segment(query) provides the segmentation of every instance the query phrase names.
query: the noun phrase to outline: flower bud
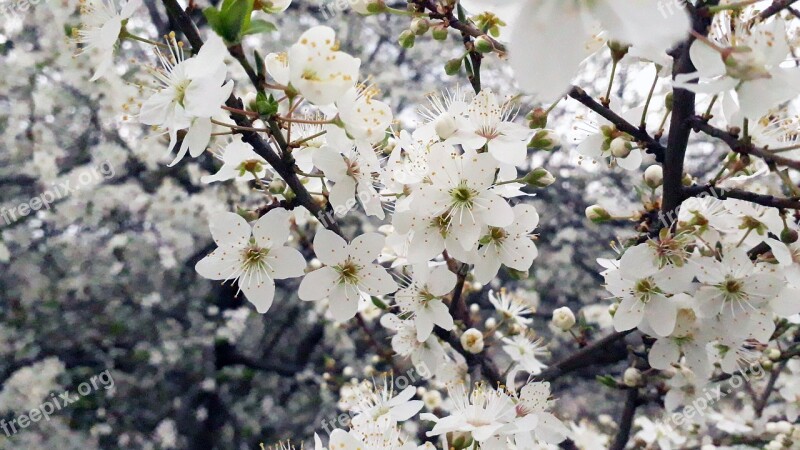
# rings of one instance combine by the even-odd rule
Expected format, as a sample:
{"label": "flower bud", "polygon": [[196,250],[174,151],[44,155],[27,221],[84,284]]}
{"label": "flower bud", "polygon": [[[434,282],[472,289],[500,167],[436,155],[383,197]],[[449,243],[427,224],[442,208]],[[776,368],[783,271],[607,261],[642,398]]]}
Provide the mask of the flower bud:
{"label": "flower bud", "polygon": [[773,361],[777,361],[781,356],[781,351],[776,348],[772,348],[767,350],[766,354],[769,359]]}
{"label": "flower bud", "polygon": [[666,95],[665,100],[665,106],[668,111],[670,111],[673,109],[674,97],[672,92],[671,92]]}
{"label": "flower bud", "polygon": [[644,177],[645,182],[651,189],[655,189],[663,184],[663,168],[659,165],[652,165],[645,170]]}
{"label": "flower bud", "polygon": [[623,382],[626,386],[631,387],[635,387],[642,383],[642,376],[641,372],[637,369],[633,367],[628,367],[630,368],[626,369],[623,375]]}
{"label": "flower bud", "polygon": [[687,187],[692,185],[694,182],[694,181],[691,175],[687,173],[686,172],[683,176],[682,181],[682,185]]}
{"label": "flower bud", "polygon": [[576,321],[575,317],[573,313],[570,308],[565,306],[557,309],[553,311],[552,322],[555,326],[563,331],[568,331],[575,325]]}
{"label": "flower bud", "polygon": [[547,127],[548,114],[546,110],[542,108],[536,108],[527,115],[526,118],[529,122],[529,128],[534,129],[539,129]]}
{"label": "flower bud", "polygon": [[281,179],[275,178],[269,183],[268,188],[270,193],[275,194],[282,194],[287,186],[285,182]]}
{"label": "flower bud", "polygon": [[445,64],[444,68],[447,75],[452,76],[457,75],[461,69],[462,63],[462,58],[455,58],[448,60]]}
{"label": "flower bud", "polygon": [[398,41],[401,47],[408,49],[413,48],[415,43],[416,35],[410,30],[404,30],[400,35]]}
{"label": "flower bud", "polygon": [[798,233],[796,230],[785,228],[781,233],[780,237],[782,242],[788,244],[794,243],[798,241]]}
{"label": "flower bud", "polygon": [[523,182],[532,187],[543,188],[553,184],[556,180],[554,176],[550,172],[543,168],[538,168],[533,170],[529,173],[523,178]]}
{"label": "flower bud", "polygon": [[608,309],[609,313],[612,317],[614,316],[619,306],[619,303],[614,303],[610,305]]}
{"label": "flower bud", "polygon": [[246,110],[251,111],[257,111],[257,94],[254,92],[248,92],[243,99],[243,103]]}
{"label": "flower bud", "polygon": [[617,137],[612,140],[610,144],[610,150],[613,156],[620,158],[626,158],[631,152],[632,148],[632,144],[626,139],[621,137]]}
{"label": "flower bud", "polygon": [[374,14],[382,12],[387,8],[383,0],[367,0],[366,5],[366,11],[370,14]]}
{"label": "flower bud", "polygon": [[449,138],[455,134],[458,130],[458,126],[454,117],[450,113],[445,113],[440,116],[434,123],[434,128],[437,135],[440,139],[445,140]]}
{"label": "flower bud", "polygon": [[442,24],[437,24],[432,27],[432,35],[433,39],[441,41],[446,40],[448,36],[448,32],[447,28]]}
{"label": "flower bud", "polygon": [[469,434],[461,432],[456,432],[449,436],[448,437],[448,442],[451,442],[452,449],[457,450],[465,450],[472,446],[474,442],[472,437]]}
{"label": "flower bud", "polygon": [[463,348],[468,352],[473,354],[477,354],[483,351],[484,346],[484,342],[482,333],[478,330],[473,328],[470,328],[464,332],[461,336],[460,341]]}
{"label": "flower bud", "polygon": [[424,35],[430,28],[430,22],[425,18],[416,18],[411,22],[410,29],[414,33],[419,36]]}
{"label": "flower bud", "polygon": [[608,41],[607,45],[611,51],[612,59],[618,63],[628,52],[630,48],[630,45],[625,44],[615,41]]}
{"label": "flower bud", "polygon": [[528,144],[529,147],[548,151],[555,149],[561,145],[561,141],[558,135],[555,131],[542,129],[536,133]]}
{"label": "flower bud", "polygon": [[433,410],[440,407],[442,403],[442,398],[441,393],[437,390],[430,390],[425,392],[422,396],[422,400],[425,405],[429,410]]}
{"label": "flower bud", "polygon": [[485,36],[480,36],[474,40],[474,44],[475,50],[480,53],[489,53],[494,50],[494,46],[490,39]]}
{"label": "flower bud", "polygon": [[586,208],[585,213],[586,217],[590,220],[595,223],[602,223],[611,219],[611,215],[603,208],[600,206],[595,204],[590,206]]}

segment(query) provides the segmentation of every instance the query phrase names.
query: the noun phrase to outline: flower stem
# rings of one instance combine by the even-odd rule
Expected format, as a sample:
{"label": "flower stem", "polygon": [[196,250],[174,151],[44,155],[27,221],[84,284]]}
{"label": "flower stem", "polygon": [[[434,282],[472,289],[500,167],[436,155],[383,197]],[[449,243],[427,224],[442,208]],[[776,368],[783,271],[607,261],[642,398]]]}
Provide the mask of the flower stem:
{"label": "flower stem", "polygon": [[646,121],[647,115],[652,98],[659,79],[658,67],[656,64],[656,73],[645,103],[643,112],[641,118],[640,124],[640,128],[646,128]]}

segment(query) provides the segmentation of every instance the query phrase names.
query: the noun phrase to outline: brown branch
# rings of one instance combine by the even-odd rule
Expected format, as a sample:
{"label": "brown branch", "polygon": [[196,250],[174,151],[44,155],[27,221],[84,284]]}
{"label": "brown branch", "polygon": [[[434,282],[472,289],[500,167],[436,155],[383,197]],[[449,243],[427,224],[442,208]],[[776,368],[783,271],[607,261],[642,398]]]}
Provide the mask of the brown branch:
{"label": "brown branch", "polygon": [[800,198],[784,198],[767,195],[762,195],[747,191],[735,189],[726,189],[710,185],[692,186],[684,189],[684,200],[693,197],[701,196],[705,194],[713,196],[721,200],[730,199],[737,199],[769,207],[800,210]]}
{"label": "brown branch", "polygon": [[761,417],[771,395],[774,390],[777,380],[779,376],[787,364],[788,360],[785,360],[780,362],[776,368],[771,372],[770,377],[764,390],[761,396],[757,401],[754,407],[755,411],[757,417]]}
{"label": "brown branch", "polygon": [[657,161],[662,162],[665,154],[665,147],[656,139],[648,134],[646,130],[635,126],[617,114],[612,110],[604,106],[595,100],[580,87],[573,86],[568,95],[616,126],[617,129],[630,135],[645,146],[647,152],[654,155]]}
{"label": "brown branch", "polygon": [[412,0],[422,11],[428,10],[430,19],[441,20],[448,26],[459,31],[464,34],[473,38],[482,37],[486,38],[491,42],[493,47],[498,53],[502,54],[506,53],[506,47],[470,22],[463,22],[453,15],[453,7],[446,7],[431,0]]}
{"label": "brown branch", "polygon": [[[672,213],[676,217],[683,200],[683,181],[684,162],[689,139],[691,133],[690,118],[694,116],[696,95],[690,90],[675,87],[673,91],[673,107],[670,122],[670,132],[668,137],[667,148],[663,166],[664,173],[662,211],[664,213]],[[711,18],[702,18],[693,13],[693,33],[673,51],[674,64],[673,77],[682,74],[690,73],[696,70],[690,56],[689,50],[695,39],[694,34],[706,36]]]}
{"label": "brown branch", "polygon": [[780,12],[784,9],[788,8],[798,0],[774,0],[772,4],[759,14],[760,19],[766,19]]}
{"label": "brown branch", "polygon": [[[535,377],[538,381],[551,381],[571,372],[591,365],[599,362],[605,356],[607,356],[611,346],[622,339],[633,331],[633,330],[622,332],[616,332],[605,337],[581,349],[564,359],[550,367]],[[620,353],[618,361],[627,358],[627,351]]]}
{"label": "brown branch", "polygon": [[791,168],[796,170],[800,170],[800,161],[787,158],[772,153],[766,148],[761,148],[741,140],[738,135],[715,127],[709,124],[706,120],[698,116],[696,116],[691,119],[692,128],[697,132],[701,132],[707,135],[721,140],[726,143],[731,150],[739,154],[755,156],[764,159],[767,163],[772,162],[777,165]]}
{"label": "brown branch", "polygon": [[[325,210],[313,199],[294,171],[294,161],[290,152],[286,151],[286,144],[279,127],[274,121],[269,121],[271,134],[281,148],[281,155],[275,152],[271,147],[257,132],[242,130],[240,132],[243,141],[251,145],[256,153],[267,161],[284,180],[296,196],[296,202],[305,208],[322,222],[325,227],[338,234],[342,234],[335,220],[323,220],[324,216],[334,217],[329,213],[329,204]],[[168,12],[192,46],[195,53],[202,47],[203,41],[193,21],[176,0],[162,0]],[[235,121],[238,126],[252,128],[252,119],[243,115],[231,114],[231,118]],[[225,103],[229,108],[244,109],[240,101],[232,95]],[[233,57],[244,57],[243,52],[237,52],[235,48]]]}
{"label": "brown branch", "polygon": [[626,446],[629,440],[635,415],[639,402],[639,398],[638,389],[633,388],[627,391],[626,401],[624,407],[619,423],[619,428],[612,445],[608,448],[611,450],[623,450]]}

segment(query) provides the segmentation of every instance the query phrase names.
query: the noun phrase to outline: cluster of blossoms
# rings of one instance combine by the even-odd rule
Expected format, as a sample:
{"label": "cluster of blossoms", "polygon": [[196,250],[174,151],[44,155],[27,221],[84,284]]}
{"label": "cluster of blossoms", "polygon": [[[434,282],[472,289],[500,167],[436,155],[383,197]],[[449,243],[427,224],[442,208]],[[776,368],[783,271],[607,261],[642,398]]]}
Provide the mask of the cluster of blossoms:
{"label": "cluster of blossoms", "polygon": [[[493,389],[479,383],[470,390],[462,382],[448,383],[449,401],[447,405],[442,404],[441,399],[413,400],[416,389],[410,386],[395,395],[392,383],[386,381],[377,387],[366,381],[355,387],[352,401],[346,407],[349,411],[349,429],[340,428],[326,429],[330,433],[328,448],[354,450],[367,448],[374,449],[432,450],[438,448],[430,442],[418,446],[403,433],[401,423],[419,414],[421,420],[433,422],[433,427],[426,436],[441,441],[442,448],[469,448],[474,445],[484,449],[504,450],[509,448],[534,449],[564,441],[570,430],[549,411],[555,402],[550,398],[550,384],[545,382],[529,382],[517,392]],[[450,412],[441,418],[431,413],[418,414],[426,405],[432,409]],[[322,450],[322,440],[315,435],[315,449]]]}
{"label": "cluster of blossoms", "polygon": [[[447,402],[418,417],[433,424],[426,437],[440,439],[444,448],[519,449],[545,448],[581,434],[551,414],[550,384],[532,380],[518,388],[514,376],[521,370],[535,377],[546,369],[544,344],[531,329],[533,307],[503,289],[488,295],[501,320],[487,319],[485,332],[470,326],[470,314],[455,310],[466,285],[490,286],[500,273],[527,274],[538,256],[534,233],[541,219],[536,207],[523,202],[532,189],[553,185],[554,176],[530,162],[529,148],[552,150],[560,141],[536,110],[528,124],[519,123],[519,101],[484,87],[474,94],[458,89],[430,99],[413,131],[399,129],[391,108],[368,78],[361,79],[361,61],[341,50],[333,28],[318,26],[305,31],[285,53],[268,53],[253,72],[257,91],[237,99],[226,61],[233,44],[212,33],[188,55],[173,33],[155,49],[161,67],[150,68],[152,94],[140,104],[137,120],[169,135],[169,149],[179,151],[170,165],[203,154],[215,135],[233,135],[217,153],[222,166],[203,183],[250,182],[271,201],[263,208],[211,214],[208,225],[217,248],[196,263],[196,272],[207,279],[233,282],[260,314],[272,308],[277,280],[300,279],[297,295],[301,301],[315,302],[336,322],[343,323],[380,308],[380,324],[391,332],[391,350],[436,374],[431,382],[448,392]],[[604,261],[606,287],[616,301],[610,311],[618,333],[638,329],[645,335],[648,367],[671,374],[667,410],[692,401],[679,393],[704,386],[717,369],[730,375],[758,363],[784,320],[800,313],[800,249],[796,219],[785,211],[739,200],[706,197],[685,201],[678,217],[655,233],[653,223],[613,261]],[[495,11],[507,23],[510,63],[522,88],[549,103],[565,94],[582,61],[603,48],[611,48],[614,68],[626,55],[656,65],[658,77],[673,73],[667,52],[689,35],[690,19],[684,11],[665,17],[653,0],[474,2],[460,2],[468,12]],[[698,71],[671,79],[673,86],[715,96],[708,108],[718,107],[728,128],[743,126],[750,140],[766,147],[792,146],[797,120],[780,116],[782,103],[800,94],[800,71],[782,65],[791,52],[783,18],[753,23],[747,11],[717,13],[710,35],[691,42],[691,61]],[[397,394],[385,384],[356,403],[348,431],[339,426],[329,434],[329,449],[431,449],[432,443],[417,446],[400,424],[419,414],[423,407],[412,386]],[[647,128],[652,89],[645,106],[588,120],[595,125],[579,139],[578,154],[631,171],[638,171],[646,157],[641,134],[663,134],[666,122]],[[87,27],[79,32],[80,43],[112,54],[118,37],[130,37],[124,23],[138,4],[132,1],[122,8],[87,9]],[[467,385],[468,357],[486,357],[485,347],[496,344],[511,362],[506,386]],[[336,222],[357,206],[384,225],[346,239]],[[740,160],[727,165],[712,185],[731,186],[770,173]],[[661,167],[653,166],[643,174],[648,189],[645,214],[660,208]],[[553,312],[552,327],[571,334],[578,320],[568,307]],[[599,205],[588,208],[587,217],[598,223],[615,218]],[[623,384],[634,390],[645,382],[634,367],[623,376]],[[270,2],[264,9],[274,13],[286,9],[288,2]],[[639,126],[623,132],[616,118]],[[792,384],[780,392],[797,396]]]}
{"label": "cluster of blossoms", "polygon": [[[776,329],[775,320],[800,314],[796,273],[798,267],[792,245],[767,237],[768,231],[792,235],[798,232],[794,228],[782,230],[783,224],[777,214],[771,218],[767,211],[749,207],[749,214],[743,216],[742,206],[750,206],[739,201],[707,198],[686,207],[686,214],[674,234],[662,233],[658,241],[652,240],[627,249],[613,268],[604,273],[608,291],[620,302],[612,307],[614,326],[619,332],[637,328],[656,338],[649,355],[649,365],[661,370],[683,363],[701,379],[709,378],[715,362],[727,373],[732,373],[757,362],[760,355],[753,351],[757,343],[767,345]],[[747,254],[746,242],[759,239],[742,239],[752,232],[754,236],[763,235],[761,241],[770,246],[772,252],[753,261]]]}

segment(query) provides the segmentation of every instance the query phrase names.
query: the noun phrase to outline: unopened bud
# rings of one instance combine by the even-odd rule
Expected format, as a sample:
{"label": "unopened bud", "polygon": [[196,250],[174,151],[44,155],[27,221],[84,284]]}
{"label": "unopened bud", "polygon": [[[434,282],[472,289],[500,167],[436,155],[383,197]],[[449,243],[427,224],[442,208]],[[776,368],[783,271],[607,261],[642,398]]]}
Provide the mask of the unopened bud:
{"label": "unopened bud", "polygon": [[251,111],[257,111],[257,94],[253,92],[248,92],[243,99],[243,103],[246,110]]}
{"label": "unopened bud", "polygon": [[616,62],[620,62],[628,52],[631,45],[623,44],[616,41],[608,41],[608,46],[611,52],[612,59]]}
{"label": "unopened bud", "polygon": [[494,46],[490,39],[485,36],[480,36],[474,40],[474,44],[475,50],[481,53],[489,53],[494,50]]}
{"label": "unopened bud", "polygon": [[767,350],[766,355],[770,360],[775,361],[779,360],[781,357],[781,351],[776,348],[772,348]]}
{"label": "unopened bud", "polygon": [[610,150],[613,156],[620,158],[625,158],[631,153],[632,149],[632,144],[626,139],[621,137],[617,137],[612,140],[610,144]]}
{"label": "unopened bud", "polygon": [[692,185],[694,182],[693,178],[690,174],[686,173],[683,176],[682,181],[682,185],[687,187]]}
{"label": "unopened bud", "polygon": [[781,233],[780,237],[782,242],[788,244],[794,243],[798,241],[798,231],[789,228],[785,228]]}
{"label": "unopened bud", "polygon": [[611,215],[603,208],[600,206],[595,204],[590,206],[586,208],[585,213],[586,217],[590,220],[595,223],[602,223],[611,219]]}
{"label": "unopened bud", "polygon": [[537,168],[528,173],[523,179],[523,182],[529,186],[533,187],[542,188],[549,186],[557,180],[555,178],[550,172],[543,168]]}
{"label": "unopened bud", "polygon": [[652,165],[645,170],[644,176],[644,180],[647,185],[652,189],[656,189],[663,184],[663,168],[659,165]]}
{"label": "unopened bud", "polygon": [[386,10],[386,6],[383,0],[367,0],[366,10],[370,14],[374,14],[382,12]]}
{"label": "unopened bud", "polygon": [[527,115],[526,118],[529,122],[528,126],[532,129],[541,129],[546,127],[548,119],[548,114],[546,110],[542,108],[536,108]]}
{"label": "unopened bud", "polygon": [[432,27],[432,35],[433,39],[441,41],[446,40],[448,36],[448,32],[447,27],[441,24],[437,24]]}
{"label": "unopened bud", "polygon": [[430,23],[428,19],[424,18],[416,18],[411,22],[410,29],[414,33],[419,36],[424,35],[430,28]]}
{"label": "unopened bud", "polygon": [[628,367],[630,368],[626,369],[623,375],[623,382],[626,386],[631,387],[635,387],[641,384],[642,380],[642,376],[641,372],[637,369],[633,367]]}
{"label": "unopened bud", "polygon": [[473,354],[477,354],[483,351],[484,346],[484,342],[482,334],[478,329],[470,328],[464,332],[461,336],[460,341],[463,348],[468,352]]}
{"label": "unopened bud", "polygon": [[445,73],[450,76],[458,74],[461,68],[462,62],[462,58],[453,58],[455,59],[448,60],[445,65]]}
{"label": "unopened bud", "polygon": [[449,113],[445,113],[440,116],[434,123],[434,128],[437,135],[440,139],[445,140],[449,138],[455,134],[458,130],[458,126],[456,121],[454,117]]}
{"label": "unopened bud", "polygon": [[422,396],[422,400],[429,411],[440,407],[442,404],[442,398],[441,393],[437,390],[432,389],[425,392]]}
{"label": "unopened bud", "polygon": [[567,331],[571,329],[576,323],[576,319],[573,313],[569,307],[562,307],[553,311],[552,322],[555,326],[563,331]]}
{"label": "unopened bud", "polygon": [[674,97],[672,92],[671,92],[666,95],[665,100],[665,106],[668,111],[670,111],[673,109]]}
{"label": "unopened bud", "polygon": [[404,30],[400,35],[398,41],[401,47],[408,49],[413,47],[415,43],[416,35],[410,30]]}
{"label": "unopened bud", "polygon": [[275,194],[282,194],[287,186],[285,182],[281,179],[275,178],[269,183],[268,188],[270,193]]}
{"label": "unopened bud", "polygon": [[554,150],[561,145],[561,141],[557,133],[551,130],[539,130],[533,137],[528,145],[531,148],[548,151]]}

